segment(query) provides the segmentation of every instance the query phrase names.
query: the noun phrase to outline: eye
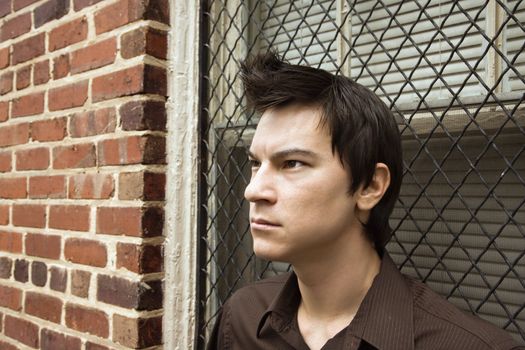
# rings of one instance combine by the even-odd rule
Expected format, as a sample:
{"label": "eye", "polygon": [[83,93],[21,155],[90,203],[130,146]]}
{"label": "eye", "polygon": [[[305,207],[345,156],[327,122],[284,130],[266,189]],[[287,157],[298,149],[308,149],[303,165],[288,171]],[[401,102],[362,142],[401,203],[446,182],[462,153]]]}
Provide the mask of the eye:
{"label": "eye", "polygon": [[287,168],[289,169],[293,168],[297,168],[305,165],[306,164],[302,162],[297,160],[288,160],[283,163],[283,168]]}
{"label": "eye", "polygon": [[249,159],[249,163],[251,167],[252,168],[256,168],[260,167],[260,162],[257,160],[253,159]]}

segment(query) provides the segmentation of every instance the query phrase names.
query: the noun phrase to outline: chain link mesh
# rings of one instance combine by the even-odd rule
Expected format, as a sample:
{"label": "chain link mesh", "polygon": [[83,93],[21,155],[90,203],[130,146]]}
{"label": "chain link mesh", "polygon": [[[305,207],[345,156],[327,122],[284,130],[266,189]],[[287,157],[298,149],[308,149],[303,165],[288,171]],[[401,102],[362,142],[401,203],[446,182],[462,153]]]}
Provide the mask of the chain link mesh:
{"label": "chain link mesh", "polygon": [[336,74],[345,74],[378,94],[396,115],[403,141],[404,171],[402,191],[391,219],[394,235],[386,248],[403,273],[420,279],[462,309],[475,313],[509,332],[525,345],[525,156],[524,94],[525,90],[525,1],[498,0],[434,1],[255,0],[249,1],[214,0],[205,2],[202,19],[206,32],[202,44],[207,63],[201,72],[206,91],[202,101],[203,115],[202,213],[199,328],[198,347],[202,348],[222,303],[238,288],[263,277],[288,270],[288,265],[259,260],[252,252],[247,205],[242,193],[251,176],[246,153],[259,116],[246,113],[238,71],[240,63],[248,55],[273,48],[291,62],[323,68]]}

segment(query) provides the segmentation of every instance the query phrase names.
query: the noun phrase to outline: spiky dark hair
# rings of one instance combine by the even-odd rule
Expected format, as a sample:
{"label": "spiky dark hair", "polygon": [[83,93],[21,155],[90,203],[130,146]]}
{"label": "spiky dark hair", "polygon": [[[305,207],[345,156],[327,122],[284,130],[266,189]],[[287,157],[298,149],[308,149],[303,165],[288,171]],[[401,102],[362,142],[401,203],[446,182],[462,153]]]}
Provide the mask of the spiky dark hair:
{"label": "spiky dark hair", "polygon": [[332,140],[332,150],[338,154],[344,167],[349,170],[350,184],[349,193],[356,191],[361,185],[367,187],[372,180],[377,162],[387,164],[390,171],[390,185],[380,202],[371,210],[368,222],[363,223],[368,236],[379,251],[383,249],[391,234],[389,218],[399,194],[402,178],[402,156],[400,136],[393,114],[380,98],[367,88],[342,75],[334,75],[324,70],[306,66],[289,64],[278,56],[275,52],[269,51],[247,59],[241,66],[241,75],[248,104],[248,108],[252,108],[261,113],[272,108],[278,108],[295,103],[322,107],[321,123],[328,126]]}

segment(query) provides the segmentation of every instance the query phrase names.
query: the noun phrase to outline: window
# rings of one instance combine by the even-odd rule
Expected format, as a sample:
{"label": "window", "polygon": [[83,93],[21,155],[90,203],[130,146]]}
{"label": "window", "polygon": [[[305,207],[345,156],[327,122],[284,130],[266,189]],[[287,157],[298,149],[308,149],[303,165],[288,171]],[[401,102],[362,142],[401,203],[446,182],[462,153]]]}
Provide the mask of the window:
{"label": "window", "polygon": [[248,176],[245,149],[249,144],[257,122],[257,116],[245,113],[241,85],[237,74],[239,63],[249,54],[270,48],[275,49],[291,62],[305,64],[348,75],[377,93],[396,114],[403,139],[405,170],[402,194],[390,222],[396,233],[387,248],[404,273],[422,279],[434,289],[464,309],[472,311],[510,332],[525,343],[525,316],[523,296],[525,292],[525,167],[524,146],[525,38],[525,1],[512,0],[418,1],[380,0],[352,1],[336,0],[213,1],[208,11],[209,31],[205,44],[208,54],[208,69],[204,74],[208,95],[205,105],[208,117],[204,146],[208,156],[208,165],[204,170],[208,195],[204,204],[207,208],[207,230],[202,234],[207,258],[202,277],[208,283],[208,292],[202,301],[207,312],[203,317],[205,326],[211,326],[216,309],[233,290],[260,277],[288,269],[286,265],[260,261],[251,254],[251,241],[243,192]]}

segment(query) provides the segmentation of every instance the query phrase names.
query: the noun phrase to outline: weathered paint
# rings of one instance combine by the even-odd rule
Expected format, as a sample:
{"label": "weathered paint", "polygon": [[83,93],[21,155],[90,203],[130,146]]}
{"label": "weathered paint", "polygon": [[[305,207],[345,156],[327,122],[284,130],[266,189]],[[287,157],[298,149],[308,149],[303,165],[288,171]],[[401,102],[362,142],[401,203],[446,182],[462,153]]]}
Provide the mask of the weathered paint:
{"label": "weathered paint", "polygon": [[174,0],[170,2],[171,28],[169,37],[168,104],[167,168],[165,246],[165,285],[163,330],[164,348],[185,350],[194,348],[194,341],[196,322],[195,300],[196,296],[197,226],[197,194],[198,180],[197,167],[198,147],[199,47],[199,1]]}

